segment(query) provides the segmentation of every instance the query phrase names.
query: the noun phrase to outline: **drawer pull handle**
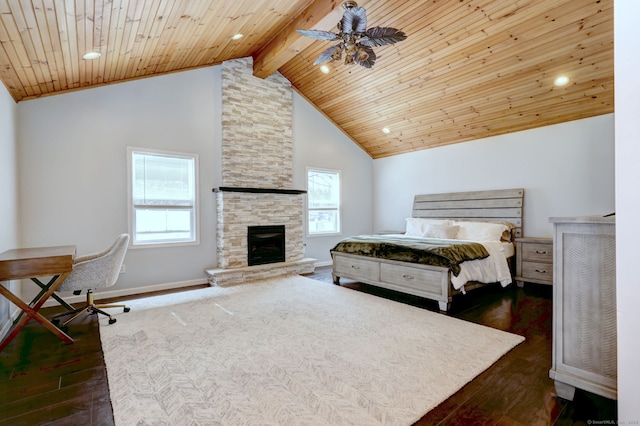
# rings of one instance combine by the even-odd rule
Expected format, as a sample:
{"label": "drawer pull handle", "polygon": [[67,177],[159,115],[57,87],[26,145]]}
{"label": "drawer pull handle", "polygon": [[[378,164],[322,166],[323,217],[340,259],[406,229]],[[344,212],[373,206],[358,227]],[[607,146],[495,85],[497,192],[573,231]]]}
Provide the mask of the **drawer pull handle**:
{"label": "drawer pull handle", "polygon": [[355,265],[352,265],[351,268],[356,269],[360,269],[359,266]]}
{"label": "drawer pull handle", "polygon": [[414,279],[414,277],[410,275],[406,275],[406,274],[402,276],[405,279],[410,280]]}
{"label": "drawer pull handle", "polygon": [[547,273],[547,271],[545,270],[540,270],[536,269],[535,271],[539,273]]}
{"label": "drawer pull handle", "polygon": [[547,253],[549,252],[545,251],[536,250],[536,253],[539,254],[549,254]]}

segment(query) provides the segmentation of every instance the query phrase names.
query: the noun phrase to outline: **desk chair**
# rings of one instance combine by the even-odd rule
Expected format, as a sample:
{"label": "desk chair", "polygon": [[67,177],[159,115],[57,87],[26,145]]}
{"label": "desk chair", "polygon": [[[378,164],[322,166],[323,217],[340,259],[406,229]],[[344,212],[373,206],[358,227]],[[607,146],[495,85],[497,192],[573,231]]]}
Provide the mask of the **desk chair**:
{"label": "desk chair", "polygon": [[109,317],[109,324],[115,323],[116,319],[101,309],[122,307],[125,313],[131,309],[124,305],[98,305],[94,303],[92,290],[96,289],[113,286],[117,281],[125,256],[130,238],[128,234],[121,234],[111,246],[103,252],[77,257],[74,262],[72,271],[67,278],[56,291],[71,291],[78,296],[83,290],[87,290],[87,301],[85,306],[56,315],[52,318],[52,322],[56,325],[60,324],[60,318],[71,314],[71,317],[60,325],[61,329],[85,312],[94,314],[99,313]]}

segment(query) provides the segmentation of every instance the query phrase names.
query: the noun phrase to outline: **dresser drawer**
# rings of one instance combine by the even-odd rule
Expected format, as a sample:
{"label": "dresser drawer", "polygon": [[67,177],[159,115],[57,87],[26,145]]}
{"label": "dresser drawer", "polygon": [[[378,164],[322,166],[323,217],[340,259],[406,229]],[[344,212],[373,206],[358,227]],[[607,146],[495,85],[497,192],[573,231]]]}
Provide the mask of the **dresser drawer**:
{"label": "dresser drawer", "polygon": [[521,275],[524,280],[529,279],[545,281],[552,283],[553,281],[553,268],[552,264],[548,263],[532,262],[527,261],[523,261]]}
{"label": "dresser drawer", "polygon": [[356,273],[359,279],[379,281],[379,262],[373,260],[337,255],[336,253],[333,258],[335,275],[340,276],[343,274],[347,277]]}
{"label": "dresser drawer", "polygon": [[[380,266],[380,280],[387,283],[399,285],[403,287],[436,294],[442,294],[442,286],[443,274],[442,272],[411,267],[395,264],[382,263]],[[443,277],[448,277],[445,273]]]}
{"label": "dresser drawer", "polygon": [[523,261],[544,262],[552,263],[553,256],[552,249],[552,245],[548,244],[540,243],[531,243],[527,242],[527,243],[522,244],[522,257]]}

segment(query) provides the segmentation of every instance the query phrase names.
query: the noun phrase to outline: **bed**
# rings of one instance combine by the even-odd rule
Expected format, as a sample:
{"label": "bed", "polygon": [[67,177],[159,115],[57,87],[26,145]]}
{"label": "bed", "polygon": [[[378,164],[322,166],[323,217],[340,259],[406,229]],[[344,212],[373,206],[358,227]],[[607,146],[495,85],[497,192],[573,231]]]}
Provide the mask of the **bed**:
{"label": "bed", "polygon": [[522,235],[522,225],[524,189],[503,189],[497,190],[415,195],[412,214],[406,221],[406,228],[401,232],[354,236],[341,240],[331,251],[333,266],[333,283],[339,286],[341,277],[437,301],[441,311],[446,312],[450,307],[453,297],[480,287],[498,282],[503,286],[510,285],[513,275],[512,270],[515,250],[514,239]]}

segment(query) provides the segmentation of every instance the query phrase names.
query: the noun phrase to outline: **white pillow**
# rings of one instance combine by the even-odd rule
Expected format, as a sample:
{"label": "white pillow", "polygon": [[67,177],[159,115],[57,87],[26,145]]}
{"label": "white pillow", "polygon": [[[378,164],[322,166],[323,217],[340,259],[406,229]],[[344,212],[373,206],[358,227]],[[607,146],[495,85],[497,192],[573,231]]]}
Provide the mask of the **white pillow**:
{"label": "white pillow", "polygon": [[428,225],[452,225],[453,221],[446,219],[437,219],[415,218],[406,218],[406,226],[405,235],[412,236],[422,236],[425,232],[424,226]]}
{"label": "white pillow", "polygon": [[462,221],[453,223],[459,227],[456,239],[475,241],[501,241],[501,238],[504,232],[510,229],[504,224],[485,222],[468,222]]}
{"label": "white pillow", "polygon": [[438,225],[434,224],[432,225],[428,224],[424,226],[424,231],[421,236],[426,238],[449,239],[455,239],[459,229],[459,226]]}

